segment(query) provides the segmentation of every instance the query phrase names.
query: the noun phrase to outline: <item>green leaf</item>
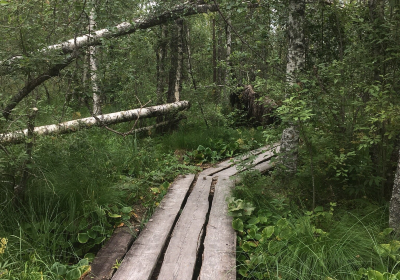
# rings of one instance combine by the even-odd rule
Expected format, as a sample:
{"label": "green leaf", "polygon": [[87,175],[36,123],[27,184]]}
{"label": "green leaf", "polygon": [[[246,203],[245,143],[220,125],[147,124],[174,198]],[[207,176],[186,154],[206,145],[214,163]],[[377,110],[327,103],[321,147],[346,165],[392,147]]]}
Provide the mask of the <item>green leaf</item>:
{"label": "green leaf", "polygon": [[317,206],[316,208],[315,206],[314,212],[322,212],[324,210],[322,206]]}
{"label": "green leaf", "polygon": [[279,220],[276,225],[278,226],[276,227],[282,228],[287,226],[288,224],[287,220],[284,218],[283,218]]}
{"label": "green leaf", "polygon": [[249,224],[255,225],[259,223],[260,221],[260,219],[256,217],[254,217],[249,220],[248,221]]}
{"label": "green leaf", "polygon": [[78,240],[79,242],[84,244],[85,242],[86,244],[89,239],[90,238],[88,234],[86,233],[78,233]]}
{"label": "green leaf", "polygon": [[263,237],[267,239],[271,237],[274,232],[275,227],[273,226],[269,226],[265,228],[264,229],[262,232]]}
{"label": "green leaf", "polygon": [[271,240],[268,245],[268,251],[272,254],[274,255],[279,252],[279,251],[285,247],[285,243],[281,241],[273,240]]}
{"label": "green leaf", "polygon": [[0,3],[1,6],[5,6],[10,4],[7,2],[7,1],[1,0]]}
{"label": "green leaf", "polygon": [[127,214],[131,212],[132,210],[132,208],[130,207],[123,207],[121,210],[121,212]]}
{"label": "green leaf", "polygon": [[386,236],[393,232],[394,229],[392,228],[387,228],[383,230],[382,233],[385,237]]}
{"label": "green leaf", "polygon": [[243,246],[242,244],[242,249],[246,252],[247,252],[253,248],[258,247],[256,246],[258,245],[251,241],[247,241],[249,242],[244,242]]}
{"label": "green leaf", "polygon": [[112,213],[108,213],[108,216],[112,218],[120,218],[121,216],[122,215]]}
{"label": "green leaf", "polygon": [[268,218],[264,216],[259,216],[260,223],[266,224],[268,222]]}
{"label": "green leaf", "polygon": [[67,274],[65,279],[68,280],[76,280],[80,278],[81,277],[81,273],[79,269],[77,268],[73,268],[75,269],[70,270]]}
{"label": "green leaf", "polygon": [[80,260],[77,265],[80,266],[88,266],[89,264],[89,260],[86,258],[84,258]]}
{"label": "green leaf", "polygon": [[103,232],[104,228],[101,226],[93,226],[91,229],[91,230],[99,232]]}
{"label": "green leaf", "polygon": [[233,219],[232,225],[233,229],[237,230],[235,231],[243,232],[244,224],[243,226],[243,221],[240,219],[235,219],[234,221]]}
{"label": "green leaf", "polygon": [[66,271],[66,266],[58,262],[55,262],[51,267],[51,271],[56,274],[61,276],[65,275]]}
{"label": "green leaf", "polygon": [[107,238],[104,236],[100,236],[102,237],[97,237],[94,241],[95,244],[100,244]]}
{"label": "green leaf", "polygon": [[95,259],[95,254],[91,253],[86,253],[88,254],[85,254],[84,258],[88,260],[89,262],[93,261],[94,257]]}
{"label": "green leaf", "polygon": [[369,270],[368,273],[368,280],[384,280],[384,278],[383,274],[378,271],[374,270]]}
{"label": "green leaf", "polygon": [[97,231],[95,231],[91,229],[91,231],[90,229],[87,233],[90,238],[95,239],[97,236]]}

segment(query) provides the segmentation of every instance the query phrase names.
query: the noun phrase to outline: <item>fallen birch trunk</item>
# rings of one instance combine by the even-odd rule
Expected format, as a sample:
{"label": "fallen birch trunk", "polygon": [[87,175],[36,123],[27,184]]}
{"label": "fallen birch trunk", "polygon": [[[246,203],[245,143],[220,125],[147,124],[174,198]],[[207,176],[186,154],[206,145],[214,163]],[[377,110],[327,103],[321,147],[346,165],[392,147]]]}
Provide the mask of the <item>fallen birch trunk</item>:
{"label": "fallen birch trunk", "polygon": [[[212,4],[196,4],[187,3],[176,6],[170,10],[149,18],[143,18],[135,19],[130,22],[123,22],[110,29],[103,29],[86,34],[69,40],[59,44],[52,45],[40,50],[41,53],[45,54],[53,50],[59,50],[65,54],[71,53],[80,48],[85,47],[100,45],[102,39],[113,38],[133,33],[141,29],[145,29],[162,24],[163,23],[177,19],[181,17],[204,13],[217,11],[217,6]],[[0,75],[8,74],[7,67],[11,66],[16,62],[23,58],[23,56],[15,56],[11,58],[0,62]]]}
{"label": "fallen birch trunk", "polygon": [[[102,126],[114,124],[131,121],[140,118],[149,118],[161,115],[174,111],[181,111],[190,107],[189,101],[180,101],[178,102],[143,108],[117,112],[115,113],[100,115],[95,118],[91,117],[55,124],[37,127],[34,128],[33,132],[34,136],[40,136],[56,134],[64,134],[74,132],[82,129],[86,129],[95,126]],[[23,143],[28,134],[28,130],[27,129],[18,131],[0,134],[0,144],[12,144]],[[137,132],[142,131],[139,128]],[[147,128],[142,130],[149,130]]]}

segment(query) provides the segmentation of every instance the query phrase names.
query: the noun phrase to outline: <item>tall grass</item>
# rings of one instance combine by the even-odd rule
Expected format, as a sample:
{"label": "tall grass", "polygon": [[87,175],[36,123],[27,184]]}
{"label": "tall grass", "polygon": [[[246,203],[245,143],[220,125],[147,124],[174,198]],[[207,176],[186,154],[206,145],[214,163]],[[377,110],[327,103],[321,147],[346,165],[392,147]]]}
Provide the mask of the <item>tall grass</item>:
{"label": "tall grass", "polygon": [[[257,245],[254,249],[243,247],[243,240],[253,240],[245,234],[238,234],[242,238],[238,248],[238,271],[242,270],[242,275],[238,275],[240,279],[308,279],[370,279],[359,273],[360,268],[370,269],[382,272],[398,273],[399,269],[393,258],[400,257],[399,251],[393,253],[392,257],[378,252],[379,243],[389,244],[395,238],[381,233],[387,226],[387,207],[375,204],[365,199],[344,201],[340,203],[336,207],[332,206],[324,211],[320,208],[317,212],[307,211],[289,203],[285,197],[276,193],[279,182],[270,177],[265,177],[255,173],[246,173],[242,179],[242,183],[236,187],[233,194],[236,198],[240,198],[250,202],[257,208],[252,217],[267,217],[268,221],[266,225],[275,227],[274,234],[266,240],[255,241]],[[288,223],[285,235],[279,230],[283,230],[278,221],[284,218]],[[245,227],[254,228],[253,224],[245,222]],[[259,226],[260,235],[264,227]]]}
{"label": "tall grass", "polygon": [[[27,191],[24,201],[12,201],[12,184],[0,185],[1,198],[0,205],[0,238],[5,237],[8,241],[6,250],[0,254],[0,279],[58,279],[51,267],[56,263],[75,264],[88,253],[94,253],[102,246],[91,239],[88,243],[81,243],[78,239],[78,235],[96,227],[100,237],[106,238],[111,235],[114,225],[122,221],[110,219],[109,213],[118,213],[119,209],[139,203],[148,208],[154,207],[163,194],[154,195],[150,188],[160,187],[163,182],[172,182],[179,173],[197,172],[197,167],[186,166],[173,154],[176,149],[186,150],[195,149],[200,145],[208,146],[219,141],[235,141],[241,137],[257,137],[255,132],[241,132],[236,130],[221,128],[214,128],[207,130],[195,125],[188,124],[177,131],[163,136],[131,135],[123,138],[99,128],[94,128],[89,131],[79,131],[69,135],[47,137],[36,139]],[[0,182],[9,181],[5,174],[14,174],[14,178],[18,179],[19,166],[23,159],[23,146],[11,148],[11,153],[15,158],[0,172],[4,174]],[[118,128],[123,129],[130,125],[126,125]],[[22,153],[21,160],[17,157]]]}

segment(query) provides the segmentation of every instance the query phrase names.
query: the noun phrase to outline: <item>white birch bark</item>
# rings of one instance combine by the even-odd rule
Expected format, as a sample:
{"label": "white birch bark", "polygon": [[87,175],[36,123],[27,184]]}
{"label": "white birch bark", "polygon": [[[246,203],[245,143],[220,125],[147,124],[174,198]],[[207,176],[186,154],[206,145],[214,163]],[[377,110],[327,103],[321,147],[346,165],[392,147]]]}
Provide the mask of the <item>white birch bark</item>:
{"label": "white birch bark", "polygon": [[[305,64],[304,41],[304,34],[303,30],[305,5],[303,0],[290,0],[289,5],[289,9],[288,32],[289,38],[287,62],[286,73],[289,86],[293,86],[296,82],[296,74],[303,69]],[[297,154],[299,137],[299,133],[296,126],[293,123],[283,131],[281,139],[281,159],[288,173],[295,173],[297,169]]]}
{"label": "white birch bark", "polygon": [[179,101],[180,97],[181,82],[182,74],[183,51],[183,20],[178,20],[177,23],[177,38],[178,42],[177,43],[178,51],[177,60],[178,58],[177,65],[175,83],[175,91],[174,89],[175,102]]}
{"label": "white birch bark", "polygon": [[[140,29],[146,29],[161,24],[170,20],[174,20],[183,17],[197,14],[217,11],[217,6],[210,4],[201,4],[199,5],[188,2],[174,7],[172,9],[155,16],[135,19],[130,22],[123,22],[110,29],[103,29],[95,31],[91,33],[80,36],[61,43],[49,46],[38,51],[44,54],[57,50],[65,54],[75,52],[78,48],[100,45],[102,39],[112,38],[122,36],[133,33]],[[22,56],[15,56],[7,60],[0,61],[0,75],[8,74],[9,70],[8,68],[24,57]]]}
{"label": "white birch bark", "polygon": [[[97,116],[102,114],[101,103],[102,103],[101,96],[99,91],[97,73],[96,47],[97,46],[90,46],[88,51],[89,57],[90,70],[93,101],[93,115]],[[89,35],[93,29],[94,31],[95,29],[96,23],[94,19],[96,15],[95,12],[95,7],[92,7],[92,9],[89,16]]]}
{"label": "white birch bark", "polygon": [[[93,117],[84,118],[76,120],[55,124],[37,127],[34,128],[33,133],[34,135],[39,136],[58,134],[62,134],[74,132],[80,129],[89,128],[96,126],[108,125],[130,121],[140,118],[150,118],[176,111],[181,111],[190,107],[189,101],[181,101],[179,102],[166,104],[144,108],[118,112],[109,114],[101,115],[97,117],[100,121]],[[0,134],[0,143],[5,144],[15,144],[24,142],[24,141],[28,134],[28,129]]]}

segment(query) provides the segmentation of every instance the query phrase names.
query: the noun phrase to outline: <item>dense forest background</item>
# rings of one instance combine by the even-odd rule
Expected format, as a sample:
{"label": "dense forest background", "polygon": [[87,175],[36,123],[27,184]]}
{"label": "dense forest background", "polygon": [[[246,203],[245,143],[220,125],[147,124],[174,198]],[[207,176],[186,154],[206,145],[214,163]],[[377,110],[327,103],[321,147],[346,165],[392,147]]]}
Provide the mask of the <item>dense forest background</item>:
{"label": "dense forest background", "polygon": [[[341,1],[313,1],[283,0],[181,2],[177,1],[87,0],[0,0],[0,279],[79,279],[94,255],[116,227],[122,224],[136,224],[139,229],[157,205],[177,174],[199,171],[201,166],[264,145],[278,142],[289,127],[295,143],[286,147],[269,176],[247,173],[233,195],[254,205],[253,216],[238,218],[245,226],[233,225],[238,232],[238,277],[253,279],[338,279],[397,279],[400,244],[395,233],[400,224],[400,174],[395,177],[400,147],[400,79],[400,2],[395,0]],[[182,101],[189,101],[192,108],[151,119],[142,119],[88,129],[75,129],[73,133],[38,136],[33,133],[33,128],[92,116]],[[284,245],[268,241],[263,248],[260,239],[245,230],[246,224],[256,232],[272,226],[286,230],[286,237],[266,231],[267,239],[286,240]],[[140,132],[135,129],[154,125],[177,117],[181,122]],[[21,144],[11,143],[6,136],[27,128]],[[267,217],[269,222],[257,222],[259,228],[254,229],[254,218]],[[71,39],[70,45],[54,46]],[[105,36],[94,32],[106,28]],[[286,258],[295,252],[296,259]],[[249,85],[253,96],[248,99]],[[274,267],[279,263],[283,270]]]}

